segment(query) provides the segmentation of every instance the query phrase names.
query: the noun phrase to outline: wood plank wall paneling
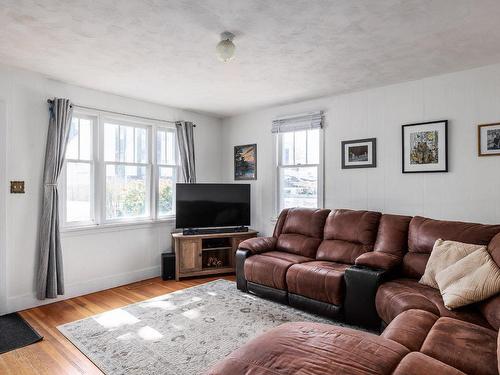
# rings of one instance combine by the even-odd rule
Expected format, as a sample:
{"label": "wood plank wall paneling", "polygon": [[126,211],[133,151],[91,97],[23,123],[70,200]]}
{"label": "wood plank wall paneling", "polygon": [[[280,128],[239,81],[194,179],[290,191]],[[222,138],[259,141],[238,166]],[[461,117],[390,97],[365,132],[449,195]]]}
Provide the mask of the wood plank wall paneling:
{"label": "wood plank wall paneling", "polygon": [[[57,326],[137,302],[218,279],[218,276],[208,278],[199,278],[180,281],[163,281],[159,278],[151,279],[51,304],[23,311],[20,314],[45,338],[41,342],[0,355],[0,375],[46,375],[103,374],[97,367],[57,330]],[[225,276],[224,279],[235,281],[235,276]]]}

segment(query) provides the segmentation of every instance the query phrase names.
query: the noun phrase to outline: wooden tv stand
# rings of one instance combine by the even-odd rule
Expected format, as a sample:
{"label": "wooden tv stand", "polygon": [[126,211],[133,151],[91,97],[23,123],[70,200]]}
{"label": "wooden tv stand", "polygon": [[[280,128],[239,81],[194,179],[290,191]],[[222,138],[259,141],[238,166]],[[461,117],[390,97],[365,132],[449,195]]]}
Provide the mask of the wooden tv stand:
{"label": "wooden tv stand", "polygon": [[184,235],[181,233],[173,233],[172,236],[174,249],[176,257],[176,267],[175,274],[177,282],[180,278],[198,276],[204,276],[235,272],[235,253],[240,243],[249,238],[256,237],[259,232],[252,230],[245,232],[226,233],[191,235]]}

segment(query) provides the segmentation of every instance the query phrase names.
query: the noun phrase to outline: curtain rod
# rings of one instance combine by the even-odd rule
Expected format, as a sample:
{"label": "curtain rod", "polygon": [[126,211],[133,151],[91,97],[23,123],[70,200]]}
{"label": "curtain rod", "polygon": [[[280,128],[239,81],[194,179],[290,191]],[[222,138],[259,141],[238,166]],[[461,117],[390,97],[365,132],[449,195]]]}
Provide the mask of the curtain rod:
{"label": "curtain rod", "polygon": [[[82,109],[93,110],[101,112],[104,112],[117,115],[132,117],[142,119],[154,121],[170,123],[175,124],[176,122],[177,121],[172,121],[160,119],[141,116],[118,112],[91,107],[74,104],[71,104],[71,107],[74,107]],[[53,100],[51,99],[47,99],[47,103],[52,104]],[[195,123],[193,126],[196,127]]]}

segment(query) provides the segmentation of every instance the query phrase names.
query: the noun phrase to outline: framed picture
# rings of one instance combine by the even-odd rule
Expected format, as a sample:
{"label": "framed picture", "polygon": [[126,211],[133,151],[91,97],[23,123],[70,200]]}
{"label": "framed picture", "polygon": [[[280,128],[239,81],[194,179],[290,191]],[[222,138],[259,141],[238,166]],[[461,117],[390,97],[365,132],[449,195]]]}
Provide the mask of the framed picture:
{"label": "framed picture", "polygon": [[257,144],[249,144],[247,145],[234,146],[234,180],[257,180]]}
{"label": "framed picture", "polygon": [[448,120],[402,125],[402,173],[439,172],[448,172],[447,130],[448,124]]}
{"label": "framed picture", "polygon": [[478,156],[491,156],[500,155],[500,123],[494,123],[490,124],[484,124],[478,126]]}
{"label": "framed picture", "polygon": [[342,169],[367,168],[371,168],[376,167],[376,138],[367,138],[369,139],[364,139],[345,141],[341,141],[342,157]]}

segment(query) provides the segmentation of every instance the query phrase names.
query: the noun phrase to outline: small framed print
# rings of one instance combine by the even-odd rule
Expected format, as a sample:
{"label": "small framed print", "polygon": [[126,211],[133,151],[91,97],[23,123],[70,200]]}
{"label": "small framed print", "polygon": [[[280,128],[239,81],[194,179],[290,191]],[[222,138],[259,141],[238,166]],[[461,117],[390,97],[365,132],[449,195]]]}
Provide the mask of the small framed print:
{"label": "small framed print", "polygon": [[448,120],[437,121],[404,125],[402,127],[402,173],[448,172],[448,153],[447,148],[448,144],[447,137]]}
{"label": "small framed print", "polygon": [[500,123],[494,123],[488,124],[478,125],[478,156],[500,156]]}
{"label": "small framed print", "polygon": [[367,138],[369,139],[364,139],[345,141],[341,141],[342,155],[342,169],[367,168],[372,168],[376,167],[376,138]]}
{"label": "small framed print", "polygon": [[257,180],[257,144],[248,144],[244,145],[234,146],[234,180]]}

